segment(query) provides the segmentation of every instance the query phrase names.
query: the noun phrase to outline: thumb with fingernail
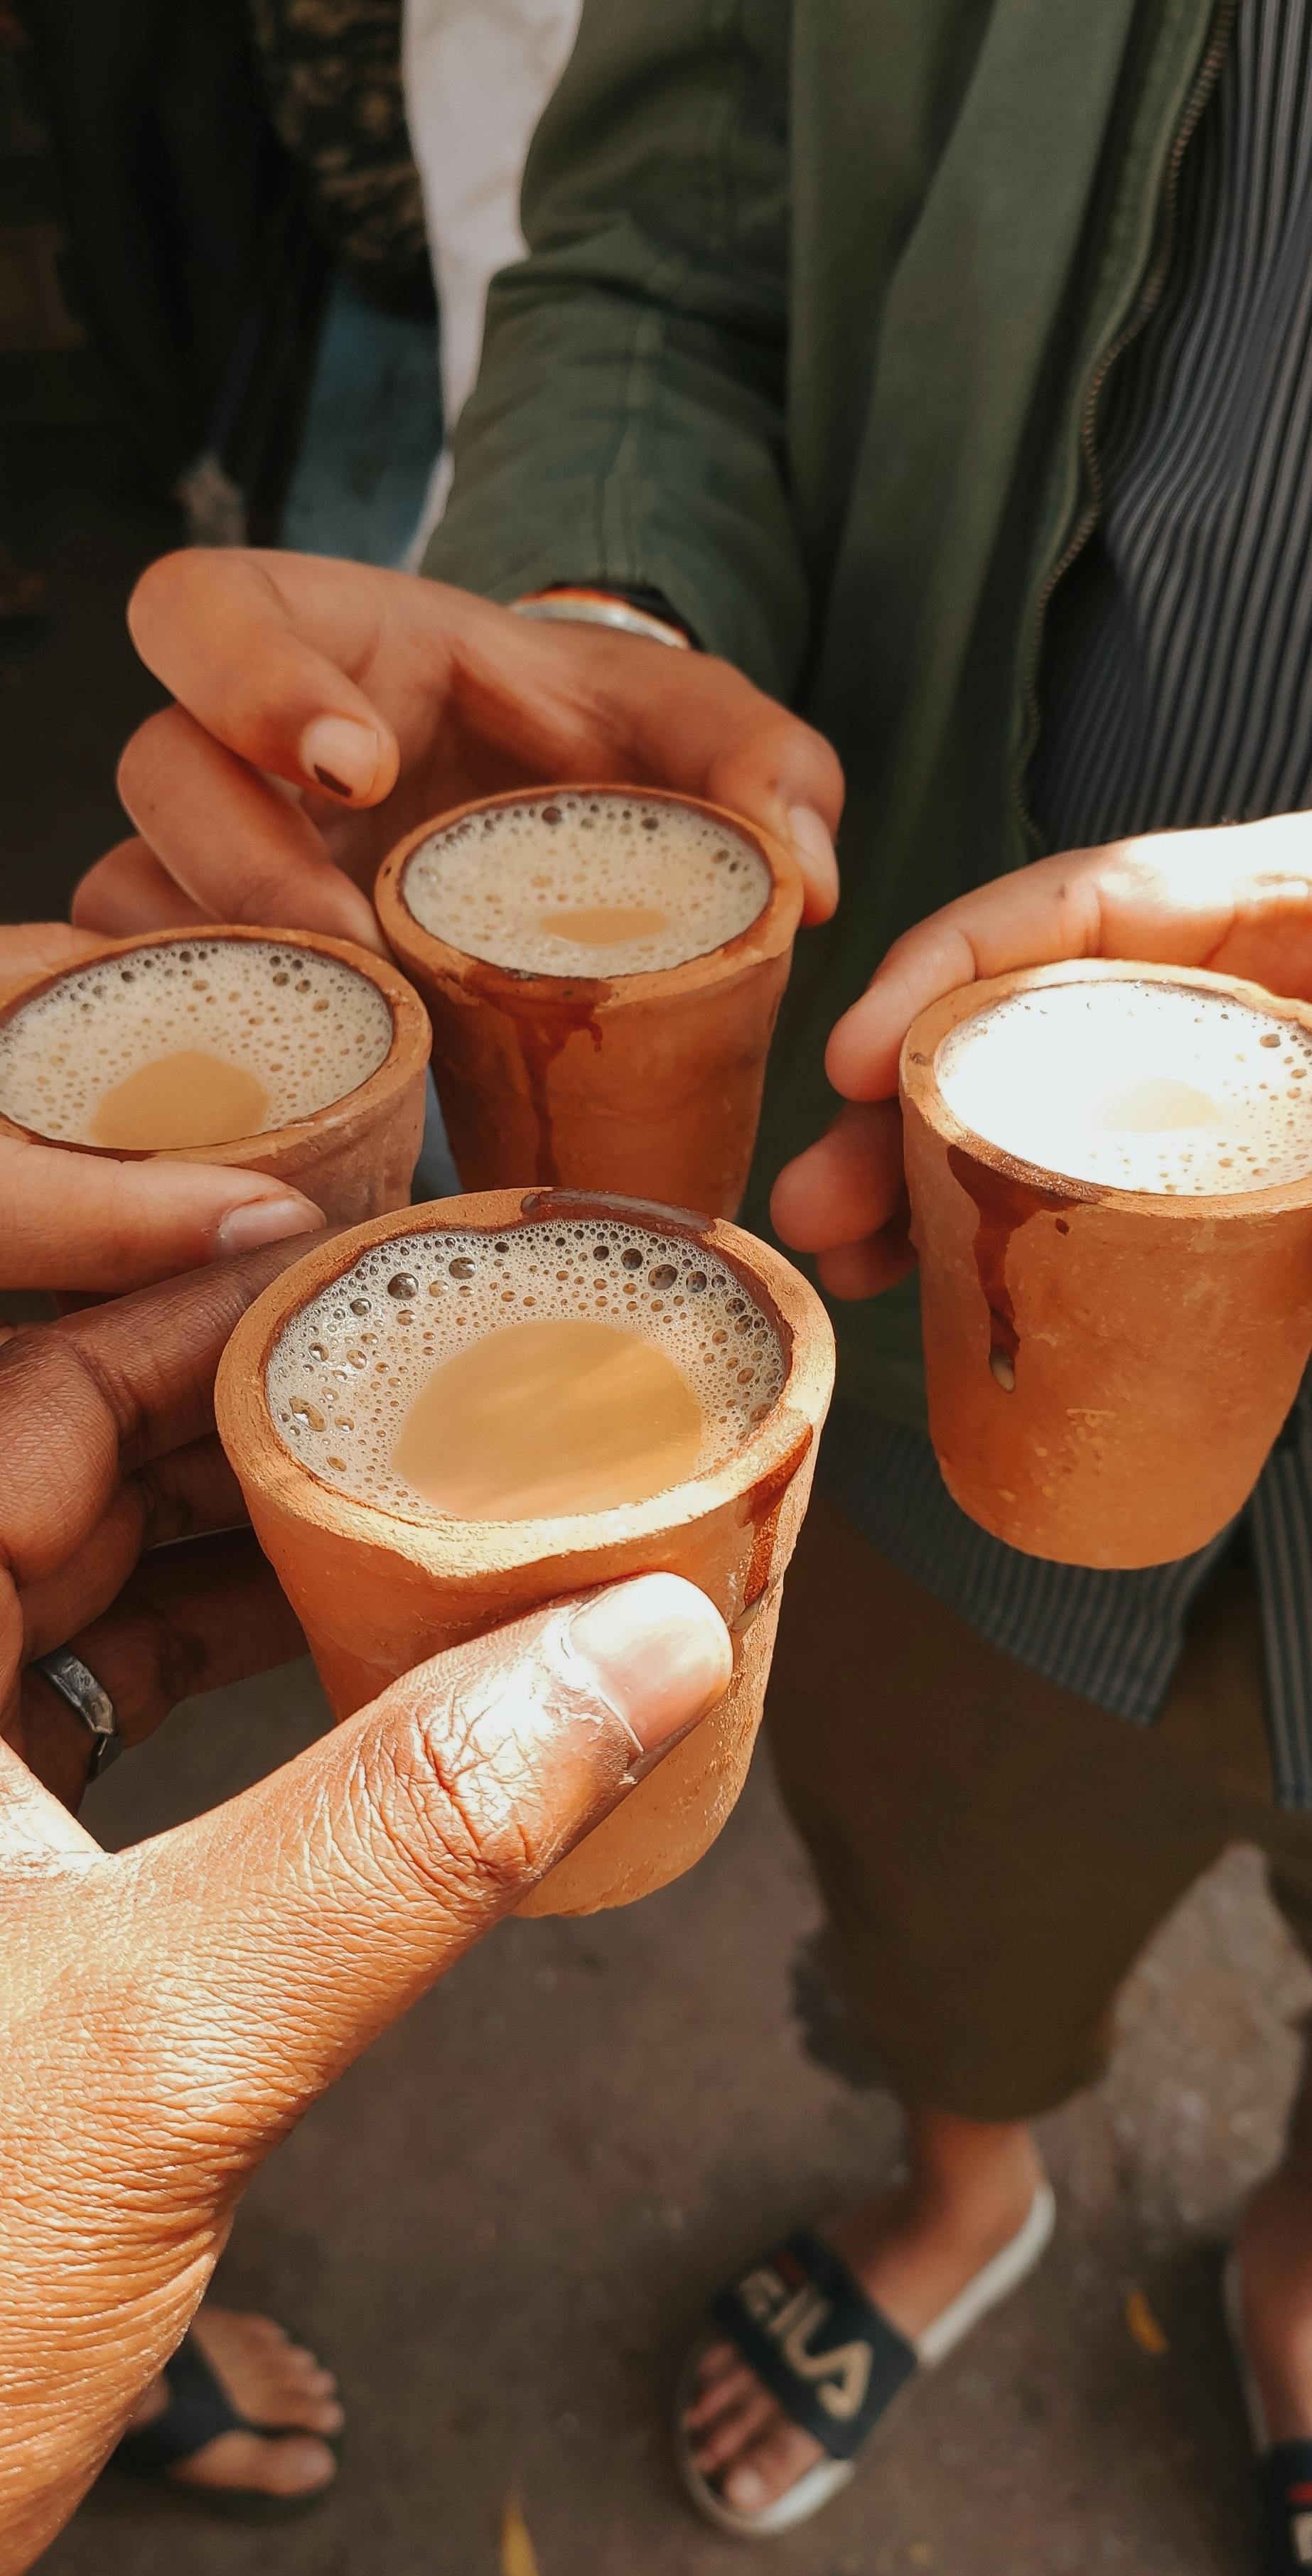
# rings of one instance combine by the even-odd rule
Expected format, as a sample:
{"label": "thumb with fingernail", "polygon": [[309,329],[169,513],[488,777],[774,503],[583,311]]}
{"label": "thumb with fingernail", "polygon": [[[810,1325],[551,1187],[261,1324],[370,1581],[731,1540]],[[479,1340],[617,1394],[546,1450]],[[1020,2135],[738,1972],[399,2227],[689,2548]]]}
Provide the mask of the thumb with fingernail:
{"label": "thumb with fingernail", "polygon": [[655,1573],[553,1606],[423,1664],[291,1762],[227,1805],[121,1854],[102,1853],[0,1745],[0,1902],[22,1926],[9,1987],[0,1999],[0,2162],[13,2177],[40,2174],[40,2192],[0,2191],[0,2277],[5,2281],[5,2372],[17,2398],[0,2412],[0,2576],[31,2564],[90,2482],[142,2392],[175,2348],[205,2290],[244,2184],[264,2156],[358,2054],[508,1911],[724,1693],[733,1671],[729,1634],[710,1600],[681,1577]]}

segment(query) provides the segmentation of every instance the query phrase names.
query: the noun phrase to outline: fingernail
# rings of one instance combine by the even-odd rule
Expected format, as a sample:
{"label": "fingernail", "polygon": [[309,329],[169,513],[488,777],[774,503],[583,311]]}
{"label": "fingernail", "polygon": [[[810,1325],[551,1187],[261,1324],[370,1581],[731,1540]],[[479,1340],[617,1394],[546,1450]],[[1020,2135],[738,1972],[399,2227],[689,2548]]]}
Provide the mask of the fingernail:
{"label": "fingernail", "polygon": [[674,1575],[654,1574],[619,1584],[590,1600],[572,1614],[567,1635],[571,1657],[588,1666],[595,1691],[628,1725],[646,1753],[655,1751],[696,1721],[722,1695],[732,1675],[732,1648],[725,1625],[711,1601],[693,1585]]}
{"label": "fingernail", "polygon": [[308,724],[301,738],[300,763],[330,793],[346,798],[365,795],[373,785],[379,765],[380,745],[375,730],[353,719],[326,715]]}
{"label": "fingernail", "polygon": [[741,2510],[750,2512],[761,2508],[767,2500],[766,2481],[760,2472],[750,2467],[745,2466],[735,2470],[724,2479],[722,2489],[726,2501]]}
{"label": "fingernail", "polygon": [[323,1212],[305,1199],[290,1196],[246,1202],[230,1210],[217,1227],[211,1257],[217,1259],[244,1253],[278,1241],[323,1230],[326,1220]]}
{"label": "fingernail", "polygon": [[839,880],[833,838],[819,814],[812,808],[799,805],[789,809],[787,818],[789,830],[798,864],[814,891],[832,904],[837,899]]}

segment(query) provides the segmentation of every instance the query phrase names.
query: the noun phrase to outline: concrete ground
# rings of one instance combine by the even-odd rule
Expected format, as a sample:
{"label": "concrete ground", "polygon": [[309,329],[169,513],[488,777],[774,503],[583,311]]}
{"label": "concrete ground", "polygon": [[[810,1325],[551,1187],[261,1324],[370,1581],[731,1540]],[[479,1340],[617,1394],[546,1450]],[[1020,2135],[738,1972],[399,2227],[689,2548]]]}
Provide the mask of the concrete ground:
{"label": "concrete ground", "polygon": [[[229,2299],[266,2304],[318,2342],[340,2372],[351,2420],[340,2491],[312,2520],[279,2529],[233,2531],[128,2488],[100,2490],[43,2563],[54,2576],[530,2576],[497,2537],[508,2497],[518,2496],[542,2576],[714,2576],[739,2560],[685,2508],[670,2471],[665,2423],[674,2373],[707,2291],[771,2232],[861,2191],[897,2158],[897,2125],[888,2098],[815,2062],[791,2005],[795,1975],[813,1996],[815,1899],[763,1767],[720,1845],[693,1877],[638,1909],[580,1924],[508,1925],[370,2056],[287,2144],[249,2193],[220,2280]],[[1244,2189],[1274,2155],[1312,1985],[1268,1907],[1252,1856],[1234,1855],[1169,1923],[1126,1994],[1119,2051],[1105,2085],[1048,2123],[1045,2143],[1063,2206],[1056,2246],[1032,2284],[918,2392],[852,2492],[771,2561],[789,2576],[1063,2576],[1240,2576],[1253,2565],[1243,2430],[1217,2309],[1218,2252]],[[75,877],[117,829],[109,772],[124,731],[155,699],[122,640],[122,601],[137,564],[172,537],[167,518],[124,500],[84,432],[10,442],[7,477],[25,552],[54,575],[54,617],[44,635],[0,641],[0,828],[8,915],[59,910]],[[324,1721],[308,1666],[194,1705],[94,1792],[87,1819],[112,1844],[165,1827],[291,1755]]]}

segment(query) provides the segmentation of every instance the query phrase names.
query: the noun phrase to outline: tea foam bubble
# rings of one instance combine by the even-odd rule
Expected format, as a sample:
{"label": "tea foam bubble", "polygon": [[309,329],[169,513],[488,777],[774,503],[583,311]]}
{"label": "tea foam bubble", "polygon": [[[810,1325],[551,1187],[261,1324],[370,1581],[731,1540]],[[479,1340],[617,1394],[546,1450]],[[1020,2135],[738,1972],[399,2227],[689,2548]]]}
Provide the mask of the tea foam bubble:
{"label": "tea foam bubble", "polygon": [[[589,979],[668,970],[714,950],[744,932],[764,909],[772,890],[771,872],[755,846],[739,832],[691,807],[633,796],[556,792],[475,814],[434,832],[409,858],[400,881],[403,900],[421,926],[463,953],[515,972]],[[646,911],[662,916],[662,926],[609,944],[573,939],[544,923],[570,912],[612,908]]]}
{"label": "tea foam bubble", "polygon": [[513,1324],[558,1318],[595,1320],[658,1345],[681,1368],[702,1408],[704,1435],[697,1473],[718,1464],[748,1438],[783,1390],[787,1368],[777,1329],[734,1270],[693,1240],[651,1232],[616,1215],[524,1223],[496,1236],[460,1227],[400,1236],[370,1250],[290,1319],[266,1366],[266,1394],[271,1419],[284,1446],[322,1482],[379,1510],[411,1520],[446,1519],[393,1470],[392,1457],[402,1422],[432,1371],[468,1344]]}
{"label": "tea foam bubble", "polygon": [[962,1125],[1013,1156],[1077,1180],[1140,1192],[1203,1195],[1273,1188],[1312,1178],[1312,1039],[1296,1023],[1203,988],[1107,978],[1023,990],[959,1025],[939,1048],[934,1072],[945,1103]]}
{"label": "tea foam bubble", "polygon": [[17,1010],[0,1028],[0,1112],[38,1134],[64,1143],[93,1143],[93,1121],[105,1095],[143,1067],[185,1050],[201,1051],[252,1074],[263,1088],[269,1104],[261,1134],[292,1123],[349,1094],[379,1069],[392,1044],[392,1014],[383,993],[346,963],[290,943],[181,937],[178,941],[90,961]]}

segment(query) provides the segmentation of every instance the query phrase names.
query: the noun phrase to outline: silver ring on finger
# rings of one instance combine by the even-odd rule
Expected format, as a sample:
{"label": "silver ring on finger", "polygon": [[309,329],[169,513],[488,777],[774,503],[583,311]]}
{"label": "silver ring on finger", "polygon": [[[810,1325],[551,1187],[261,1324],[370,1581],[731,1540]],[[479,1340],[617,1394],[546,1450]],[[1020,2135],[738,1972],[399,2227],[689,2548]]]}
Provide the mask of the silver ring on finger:
{"label": "silver ring on finger", "polygon": [[84,1722],[93,1740],[88,1779],[93,1782],[125,1750],[112,1698],[82,1660],[66,1646],[33,1659],[33,1666]]}

